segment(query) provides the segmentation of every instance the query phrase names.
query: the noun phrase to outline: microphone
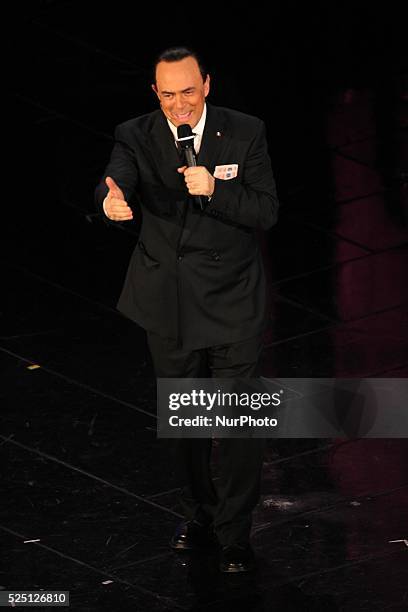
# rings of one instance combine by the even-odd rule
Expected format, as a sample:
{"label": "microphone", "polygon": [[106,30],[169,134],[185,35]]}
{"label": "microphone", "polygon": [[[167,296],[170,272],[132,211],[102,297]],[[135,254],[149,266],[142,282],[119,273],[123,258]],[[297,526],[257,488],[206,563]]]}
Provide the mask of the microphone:
{"label": "microphone", "polygon": [[[193,167],[197,166],[196,155],[194,149],[194,135],[191,128],[190,124],[183,124],[177,127],[177,142],[181,148],[184,154],[184,158],[187,166],[189,167]],[[200,206],[201,210],[204,210],[204,205],[201,196],[197,195],[199,196],[194,196],[196,203]]]}

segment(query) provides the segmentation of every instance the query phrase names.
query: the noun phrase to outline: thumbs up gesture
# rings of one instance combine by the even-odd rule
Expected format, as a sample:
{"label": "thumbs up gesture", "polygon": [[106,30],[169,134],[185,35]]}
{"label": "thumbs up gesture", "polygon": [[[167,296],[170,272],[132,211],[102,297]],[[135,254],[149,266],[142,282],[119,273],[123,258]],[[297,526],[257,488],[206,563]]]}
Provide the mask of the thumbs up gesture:
{"label": "thumbs up gesture", "polygon": [[116,221],[123,221],[132,219],[133,215],[132,211],[125,200],[123,192],[111,177],[106,177],[105,182],[109,190],[104,202],[104,210],[109,219]]}

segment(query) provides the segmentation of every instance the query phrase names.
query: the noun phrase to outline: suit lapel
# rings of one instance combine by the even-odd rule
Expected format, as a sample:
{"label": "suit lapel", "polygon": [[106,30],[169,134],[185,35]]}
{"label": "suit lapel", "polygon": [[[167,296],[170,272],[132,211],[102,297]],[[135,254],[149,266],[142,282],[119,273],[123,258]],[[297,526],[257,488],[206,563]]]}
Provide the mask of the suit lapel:
{"label": "suit lapel", "polygon": [[223,118],[214,106],[207,104],[207,116],[200,149],[197,159],[197,165],[204,166],[207,168],[210,173],[213,173],[215,164],[221,153],[225,143],[225,135],[224,133],[225,123]]}
{"label": "suit lapel", "polygon": [[164,184],[170,188],[178,190],[183,189],[184,185],[183,177],[177,172],[177,168],[183,165],[171,131],[164,115],[161,110],[155,118],[151,129],[150,148],[152,152],[152,156],[156,169]]}

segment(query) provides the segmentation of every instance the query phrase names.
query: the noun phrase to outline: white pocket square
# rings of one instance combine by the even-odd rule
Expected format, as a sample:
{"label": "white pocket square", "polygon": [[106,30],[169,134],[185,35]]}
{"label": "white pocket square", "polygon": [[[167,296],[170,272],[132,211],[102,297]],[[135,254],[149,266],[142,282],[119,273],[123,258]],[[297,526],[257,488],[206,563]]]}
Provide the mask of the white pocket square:
{"label": "white pocket square", "polygon": [[238,164],[227,164],[223,165],[215,166],[214,177],[219,179],[226,180],[232,179],[236,177],[238,173]]}

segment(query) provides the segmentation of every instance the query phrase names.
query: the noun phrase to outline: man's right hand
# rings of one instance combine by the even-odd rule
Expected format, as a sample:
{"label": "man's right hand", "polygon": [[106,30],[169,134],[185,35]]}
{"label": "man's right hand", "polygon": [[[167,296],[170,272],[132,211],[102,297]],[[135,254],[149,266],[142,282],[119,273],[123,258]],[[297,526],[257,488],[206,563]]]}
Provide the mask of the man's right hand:
{"label": "man's right hand", "polygon": [[106,177],[105,182],[109,190],[104,202],[104,210],[110,220],[117,221],[121,221],[130,220],[134,217],[131,209],[125,200],[123,192],[111,177]]}

